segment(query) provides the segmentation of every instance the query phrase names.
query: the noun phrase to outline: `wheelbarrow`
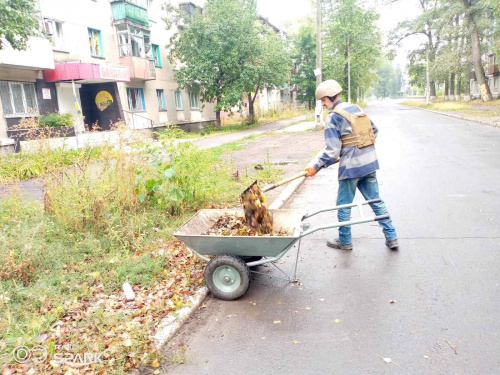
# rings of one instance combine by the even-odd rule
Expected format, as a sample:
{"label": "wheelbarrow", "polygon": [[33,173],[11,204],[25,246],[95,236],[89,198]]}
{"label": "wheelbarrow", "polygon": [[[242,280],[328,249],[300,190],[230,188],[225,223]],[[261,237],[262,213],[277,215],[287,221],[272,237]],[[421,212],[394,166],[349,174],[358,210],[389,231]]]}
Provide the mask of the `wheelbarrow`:
{"label": "wheelbarrow", "polygon": [[[245,294],[249,287],[250,279],[250,272],[260,273],[249,268],[264,264],[270,263],[287,276],[286,281],[295,283],[300,246],[300,240],[304,237],[317,231],[327,229],[388,219],[390,215],[383,215],[372,217],[366,217],[362,209],[364,205],[381,202],[380,198],[356,203],[341,205],[306,214],[298,210],[284,209],[270,210],[273,216],[274,231],[286,230],[290,236],[240,236],[200,235],[212,227],[220,216],[226,214],[233,214],[244,215],[243,209],[208,209],[200,210],[179,228],[173,235],[185,243],[192,252],[202,259],[208,262],[204,272],[204,278],[207,286],[214,296],[223,300],[233,300],[239,298]],[[357,219],[310,228],[304,220],[320,213],[351,207],[357,207],[361,216]],[[280,259],[299,241],[293,279],[273,263]]]}

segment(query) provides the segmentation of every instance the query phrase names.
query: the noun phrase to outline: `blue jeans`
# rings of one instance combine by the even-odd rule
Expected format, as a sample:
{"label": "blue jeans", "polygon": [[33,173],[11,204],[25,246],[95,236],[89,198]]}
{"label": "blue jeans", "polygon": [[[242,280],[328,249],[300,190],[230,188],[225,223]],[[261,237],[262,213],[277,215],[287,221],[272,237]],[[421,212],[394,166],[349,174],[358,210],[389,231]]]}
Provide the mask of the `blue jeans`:
{"label": "blue jeans", "polygon": [[[340,180],[337,201],[337,205],[348,204],[352,203],[356,192],[357,187],[366,200],[379,198],[379,188],[375,171],[363,177],[357,178]],[[384,234],[387,240],[393,240],[397,239],[396,231],[390,218],[385,220],[380,220],[379,223],[382,226]],[[339,239],[342,243],[349,244],[351,243],[351,226],[339,227]],[[381,201],[382,202],[370,204],[370,205],[376,216],[383,215],[388,213],[385,203]],[[345,221],[349,221],[351,216],[351,208],[338,209],[338,218],[339,222]]]}

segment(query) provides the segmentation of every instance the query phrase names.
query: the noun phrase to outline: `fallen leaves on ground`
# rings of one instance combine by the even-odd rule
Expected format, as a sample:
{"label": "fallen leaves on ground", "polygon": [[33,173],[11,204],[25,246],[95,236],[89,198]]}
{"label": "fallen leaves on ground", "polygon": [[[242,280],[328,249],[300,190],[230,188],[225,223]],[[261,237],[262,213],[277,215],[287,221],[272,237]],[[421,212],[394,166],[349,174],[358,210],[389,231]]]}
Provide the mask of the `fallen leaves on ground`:
{"label": "fallen leaves on ground", "polygon": [[[88,296],[65,301],[64,306],[53,306],[47,301],[41,301],[41,309],[47,309],[58,317],[48,332],[42,333],[38,338],[38,344],[50,349],[46,361],[40,364],[30,362],[30,366],[14,363],[4,364],[0,373],[9,375],[14,373],[19,374],[94,374],[99,375],[112,372],[127,372],[140,365],[160,366],[157,359],[156,342],[153,337],[162,319],[171,313],[185,306],[190,306],[192,302],[189,298],[203,282],[203,274],[204,262],[194,257],[181,241],[173,241],[163,245],[163,256],[165,260],[164,270],[151,287],[147,288],[137,285],[132,285],[135,295],[135,301],[127,301],[121,287],[112,294],[106,294],[102,292],[103,287],[98,274],[93,274],[94,285],[81,286],[90,289]],[[82,360],[77,361],[77,353],[83,358],[85,353],[101,354],[102,363],[86,363]],[[72,354],[75,359],[67,363],[59,363],[54,360],[54,353]],[[151,252],[151,256],[158,256],[158,248]]]}

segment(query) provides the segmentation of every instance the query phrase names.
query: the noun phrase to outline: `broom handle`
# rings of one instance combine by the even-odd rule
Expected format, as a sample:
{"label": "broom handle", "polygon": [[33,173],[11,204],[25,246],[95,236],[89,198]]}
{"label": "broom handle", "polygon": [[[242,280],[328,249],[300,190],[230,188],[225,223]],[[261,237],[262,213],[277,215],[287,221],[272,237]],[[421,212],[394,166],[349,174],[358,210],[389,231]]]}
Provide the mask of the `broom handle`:
{"label": "broom handle", "polygon": [[275,188],[285,184],[294,180],[301,177],[306,176],[308,172],[306,171],[304,171],[300,173],[283,180],[280,181],[274,184],[268,186],[262,189],[264,190],[261,191],[265,192],[269,191]]}

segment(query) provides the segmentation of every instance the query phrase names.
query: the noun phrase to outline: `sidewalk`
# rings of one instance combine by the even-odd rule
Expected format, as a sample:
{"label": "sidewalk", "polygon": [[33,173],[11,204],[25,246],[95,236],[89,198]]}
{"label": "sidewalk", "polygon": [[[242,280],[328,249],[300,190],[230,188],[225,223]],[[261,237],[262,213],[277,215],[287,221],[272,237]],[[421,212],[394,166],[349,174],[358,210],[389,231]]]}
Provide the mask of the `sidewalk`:
{"label": "sidewalk", "polygon": [[500,116],[475,116],[471,115],[458,111],[443,111],[415,106],[407,104],[403,104],[402,101],[398,101],[398,105],[399,104],[408,108],[417,109],[439,114],[460,119],[479,123],[495,127],[500,127]]}

